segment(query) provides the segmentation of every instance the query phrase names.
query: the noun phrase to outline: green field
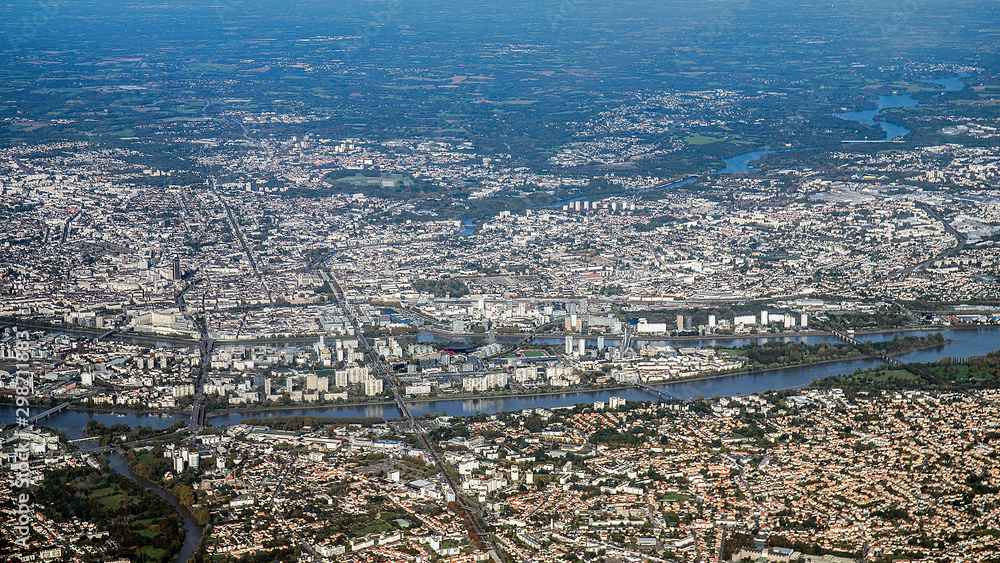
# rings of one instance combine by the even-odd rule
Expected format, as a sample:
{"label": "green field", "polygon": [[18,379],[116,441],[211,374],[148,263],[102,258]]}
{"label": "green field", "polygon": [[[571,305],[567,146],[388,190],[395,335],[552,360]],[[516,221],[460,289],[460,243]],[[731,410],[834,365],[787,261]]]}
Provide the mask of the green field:
{"label": "green field", "polygon": [[917,377],[915,374],[905,370],[887,370],[872,378],[875,380],[884,382],[894,378],[900,380],[911,380]]}
{"label": "green field", "polygon": [[547,356],[547,352],[540,350],[523,350],[519,353],[524,357],[535,358]]}
{"label": "green field", "polygon": [[108,469],[94,471],[88,466],[47,474],[34,494],[40,506],[44,506],[46,516],[58,522],[73,518],[95,523],[100,528],[110,521],[125,518],[126,525],[109,529],[114,545],[104,554],[110,557],[126,556],[140,549],[145,556],[144,561],[158,562],[167,561],[179,548],[183,540],[182,526],[178,514],[167,502],[159,498],[153,491],[136,486],[132,481]]}
{"label": "green field", "polygon": [[945,358],[939,362],[927,364],[907,364],[905,369],[871,369],[844,375],[827,377],[815,380],[811,385],[819,387],[839,387],[849,391],[870,391],[874,389],[963,389],[994,388],[1000,379],[1000,361],[995,356],[972,357],[964,363],[954,363],[951,358]]}
{"label": "green field", "polygon": [[704,145],[724,140],[724,138],[716,138],[698,134],[696,135],[688,136],[683,139],[685,142],[691,145]]}

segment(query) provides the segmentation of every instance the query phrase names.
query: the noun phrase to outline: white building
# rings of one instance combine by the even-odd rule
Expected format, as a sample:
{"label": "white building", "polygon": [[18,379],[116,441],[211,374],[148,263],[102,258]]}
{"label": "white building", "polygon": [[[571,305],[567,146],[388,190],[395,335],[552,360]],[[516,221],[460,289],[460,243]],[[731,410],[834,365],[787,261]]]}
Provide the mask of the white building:
{"label": "white building", "polygon": [[363,381],[364,393],[367,396],[373,396],[382,394],[383,390],[383,380],[375,378],[370,378]]}

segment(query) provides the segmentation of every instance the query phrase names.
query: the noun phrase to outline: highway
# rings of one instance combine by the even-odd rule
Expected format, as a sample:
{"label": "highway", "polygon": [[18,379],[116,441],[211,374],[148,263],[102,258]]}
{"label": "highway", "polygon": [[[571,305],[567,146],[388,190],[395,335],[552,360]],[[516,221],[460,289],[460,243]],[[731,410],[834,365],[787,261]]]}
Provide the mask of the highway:
{"label": "highway", "polygon": [[357,320],[355,312],[346,301],[342,288],[337,280],[324,270],[319,270],[321,276],[332,288],[338,303],[346,316],[350,318],[359,342],[364,348],[377,377],[381,379],[392,393],[399,411],[433,459],[453,493],[462,511],[465,515],[464,519],[472,535],[477,539],[483,551],[489,553],[493,561],[505,561],[506,557],[480,523],[478,511],[473,507],[464,494],[459,483],[455,482],[446,463],[428,439],[425,428],[416,421],[398,390],[399,382],[386,363],[370,344]]}
{"label": "highway", "polygon": [[240,243],[247,257],[253,272],[260,282],[264,291],[272,306],[274,303],[272,295],[264,279],[261,275],[256,261],[232,212],[225,200],[216,190],[216,179],[212,177],[209,179],[212,191],[216,198],[222,206],[227,216],[232,231],[234,235]]}
{"label": "highway", "polygon": [[60,243],[64,244],[67,242],[71,229],[71,225],[74,220],[79,216],[81,212],[77,211],[66,219],[62,232],[61,239]]}
{"label": "highway", "polygon": [[179,310],[185,317],[196,325],[201,335],[200,346],[200,363],[197,370],[193,370],[195,391],[192,403],[192,415],[189,427],[193,432],[199,430],[204,426],[206,412],[203,400],[203,390],[206,371],[206,367],[210,364],[212,351],[214,347],[214,340],[209,337],[209,325],[210,319],[207,311],[202,306],[204,317],[199,320],[188,309],[185,299],[185,294],[201,280],[193,279],[176,295],[176,302]]}
{"label": "highway", "polygon": [[956,238],[957,242],[955,246],[921,262],[907,267],[899,271],[892,277],[896,279],[902,279],[914,272],[925,268],[930,264],[936,261],[945,259],[958,253],[963,249],[967,241],[967,237],[955,229],[933,206],[920,202],[914,204],[919,208],[923,210],[933,219],[941,222],[947,232]]}
{"label": "highway", "polygon": [[184,316],[189,318],[185,296],[190,289],[201,280],[196,279],[191,279],[177,295],[175,299],[178,306],[179,311],[184,314]]}
{"label": "highway", "polygon": [[204,426],[206,413],[204,403],[204,397],[203,393],[205,380],[207,373],[206,366],[210,365],[214,341],[208,335],[208,317],[206,313],[204,326],[201,343],[201,353],[200,362],[195,379],[195,392],[192,403],[192,416],[190,428],[193,432],[199,430]]}

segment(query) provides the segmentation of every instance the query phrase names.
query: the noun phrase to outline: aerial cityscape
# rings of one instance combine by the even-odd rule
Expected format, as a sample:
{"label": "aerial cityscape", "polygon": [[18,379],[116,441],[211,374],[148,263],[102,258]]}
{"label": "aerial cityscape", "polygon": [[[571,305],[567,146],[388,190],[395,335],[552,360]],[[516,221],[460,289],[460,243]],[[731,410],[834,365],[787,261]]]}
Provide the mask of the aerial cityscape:
{"label": "aerial cityscape", "polygon": [[976,563],[1000,560],[1000,68],[997,5],[986,0],[862,2],[584,0],[271,2],[258,0],[132,2],[13,0],[0,13],[0,560],[40,562],[627,562]]}

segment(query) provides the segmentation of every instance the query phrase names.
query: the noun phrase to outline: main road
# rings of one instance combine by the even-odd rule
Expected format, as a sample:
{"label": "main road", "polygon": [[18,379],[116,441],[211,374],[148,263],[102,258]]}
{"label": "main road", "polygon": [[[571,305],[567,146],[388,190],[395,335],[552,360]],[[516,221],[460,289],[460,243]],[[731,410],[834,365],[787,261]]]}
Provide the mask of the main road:
{"label": "main road", "polygon": [[921,202],[916,202],[915,205],[926,212],[930,218],[941,222],[947,232],[956,238],[957,243],[955,246],[941,252],[919,263],[907,267],[896,273],[893,277],[897,279],[902,279],[915,271],[924,269],[929,265],[936,261],[945,259],[956,254],[964,249],[967,239],[965,235],[958,231],[931,205]]}
{"label": "main road", "polygon": [[343,312],[350,320],[360,343],[364,348],[377,377],[381,379],[392,393],[399,412],[408,422],[412,431],[419,439],[433,459],[453,493],[464,516],[464,520],[474,538],[478,540],[479,547],[498,563],[507,559],[497,546],[488,532],[480,521],[481,516],[465,495],[460,486],[453,478],[446,463],[428,439],[426,429],[415,418],[399,392],[399,382],[389,367],[368,341],[357,319],[355,311],[351,308],[338,281],[322,268],[319,275],[329,284]]}
{"label": "main road", "polygon": [[211,176],[209,180],[212,192],[218,201],[222,206],[227,216],[232,232],[241,245],[247,257],[253,272],[260,282],[264,291],[273,306],[273,301],[272,294],[258,268],[257,262],[246,241],[241,229],[225,199],[219,194],[216,188],[216,179]]}

